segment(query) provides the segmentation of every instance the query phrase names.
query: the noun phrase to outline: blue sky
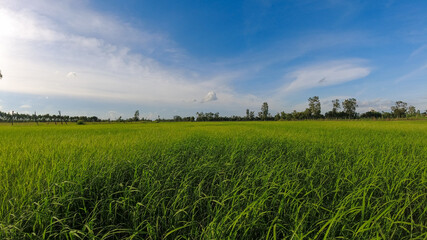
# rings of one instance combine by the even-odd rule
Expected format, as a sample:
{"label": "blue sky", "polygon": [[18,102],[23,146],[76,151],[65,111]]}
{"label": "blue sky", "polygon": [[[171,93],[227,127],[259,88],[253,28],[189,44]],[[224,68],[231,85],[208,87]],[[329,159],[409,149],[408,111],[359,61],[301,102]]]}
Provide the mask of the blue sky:
{"label": "blue sky", "polygon": [[360,112],[371,110],[389,111],[394,101],[403,100],[423,111],[427,109],[427,1],[350,1],[338,0],[312,1],[308,0],[294,1],[141,1],[137,0],[121,1],[108,0],[90,1],[79,0],[71,1],[14,1],[0,0],[0,69],[4,76],[0,83],[0,111],[55,113],[59,110],[68,115],[94,115],[104,118],[131,117],[137,108],[145,118],[170,117],[174,115],[189,116],[201,111],[219,112],[223,115],[244,115],[246,107],[257,112],[263,102],[268,101],[272,113],[281,111],[304,110],[309,97],[317,95],[321,98],[323,112],[331,110],[331,99],[357,98]]}

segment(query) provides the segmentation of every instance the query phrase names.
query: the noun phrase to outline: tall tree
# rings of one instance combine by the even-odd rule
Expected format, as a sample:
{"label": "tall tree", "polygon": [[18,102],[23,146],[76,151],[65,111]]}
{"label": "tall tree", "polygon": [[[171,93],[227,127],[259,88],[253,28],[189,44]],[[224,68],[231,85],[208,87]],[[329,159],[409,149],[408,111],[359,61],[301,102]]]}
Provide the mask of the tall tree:
{"label": "tall tree", "polygon": [[350,119],[351,118],[355,118],[356,116],[356,108],[358,107],[357,102],[355,98],[348,98],[350,99],[345,99],[342,104],[344,111]]}
{"label": "tall tree", "polygon": [[135,121],[139,121],[139,119],[140,115],[139,110],[136,110],[134,114],[134,116],[133,120]]}
{"label": "tall tree", "polygon": [[410,117],[412,117],[416,115],[416,109],[415,107],[411,105],[411,106],[408,107],[407,115]]}
{"label": "tall tree", "polygon": [[399,118],[405,116],[407,109],[407,103],[402,101],[397,101],[396,103],[395,101],[395,106],[392,106],[391,109],[394,115],[394,116]]}
{"label": "tall tree", "polygon": [[253,120],[255,119],[255,115],[254,111],[250,111],[249,113],[249,117],[252,121]]}
{"label": "tall tree", "polygon": [[33,116],[34,118],[34,120],[38,126],[38,123],[37,114],[35,111]]}
{"label": "tall tree", "polygon": [[336,100],[332,100],[333,106],[332,111],[333,113],[337,113],[339,111],[337,110],[341,108],[339,99],[334,99]]}
{"label": "tall tree", "polygon": [[58,114],[59,112],[59,117],[61,125],[63,124],[61,112],[59,109]]}
{"label": "tall tree", "polygon": [[267,120],[268,114],[269,116],[269,111],[268,104],[269,103],[265,102],[262,104],[261,111],[261,119],[263,120]]}
{"label": "tall tree", "polygon": [[321,114],[321,106],[320,101],[318,96],[313,96],[315,97],[311,97],[308,99],[309,103],[309,108],[308,108],[313,118],[319,118]]}

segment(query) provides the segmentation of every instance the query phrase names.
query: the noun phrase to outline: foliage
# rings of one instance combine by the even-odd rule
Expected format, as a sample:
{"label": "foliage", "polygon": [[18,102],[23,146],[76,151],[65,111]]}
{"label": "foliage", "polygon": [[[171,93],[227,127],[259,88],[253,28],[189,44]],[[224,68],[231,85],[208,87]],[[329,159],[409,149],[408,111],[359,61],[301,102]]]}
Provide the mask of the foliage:
{"label": "foliage", "polygon": [[140,119],[140,114],[139,110],[136,110],[134,114],[133,122],[134,121],[139,121]]}
{"label": "foliage", "polygon": [[364,118],[373,118],[377,119],[382,117],[384,115],[382,114],[381,113],[374,110],[370,110],[372,111],[369,111],[365,113],[361,114],[361,116],[359,117]]}
{"label": "foliage", "polygon": [[[405,117],[409,119],[422,119],[427,117],[427,109],[423,114],[413,106],[406,108],[407,103],[400,101],[396,102],[396,106],[392,107],[393,112],[377,112],[373,110],[360,115],[356,112],[357,102],[355,98],[345,99],[342,104],[344,111],[337,111],[341,108],[339,99],[332,100],[333,107],[331,111],[326,112],[324,116],[321,113],[321,106],[319,96],[309,97],[309,107],[301,112],[294,111],[290,113],[281,112],[274,115],[274,118],[270,113],[268,103],[264,102],[261,107],[261,110],[256,117],[254,112],[247,108],[245,117],[237,116],[220,116],[219,112],[214,113],[210,112],[205,113],[201,112],[196,113],[197,117],[191,116],[183,117],[176,115],[171,119],[161,119],[159,115],[155,122],[182,122],[205,121],[244,121],[277,120],[297,120],[320,119],[326,118],[329,119],[349,119],[368,118],[383,119],[400,118]],[[0,111],[0,122],[9,122],[13,124],[13,122],[47,122],[62,123],[74,122],[81,120],[88,122],[106,122],[111,123],[111,119],[104,120],[94,116],[90,117],[84,116],[62,116],[60,110],[58,115],[45,114],[45,115],[30,114],[8,113]],[[140,117],[140,113],[138,109],[131,118],[123,119],[121,116],[115,121],[124,123],[138,121],[152,121]]]}
{"label": "foliage", "polygon": [[405,116],[407,109],[407,103],[402,101],[397,101],[395,104],[395,106],[392,106],[391,109],[396,118],[400,118]]}
{"label": "foliage", "polygon": [[267,120],[270,114],[269,113],[269,107],[267,102],[264,102],[262,105],[260,115],[261,120]]}
{"label": "foliage", "polygon": [[309,109],[310,115],[311,117],[317,119],[321,117],[321,106],[320,101],[318,96],[313,96],[315,97],[311,97],[307,100],[309,101],[309,106],[308,111]]}
{"label": "foliage", "polygon": [[348,98],[350,99],[345,99],[342,104],[344,111],[350,119],[351,118],[356,118],[356,107],[358,107],[357,102],[355,98]]}

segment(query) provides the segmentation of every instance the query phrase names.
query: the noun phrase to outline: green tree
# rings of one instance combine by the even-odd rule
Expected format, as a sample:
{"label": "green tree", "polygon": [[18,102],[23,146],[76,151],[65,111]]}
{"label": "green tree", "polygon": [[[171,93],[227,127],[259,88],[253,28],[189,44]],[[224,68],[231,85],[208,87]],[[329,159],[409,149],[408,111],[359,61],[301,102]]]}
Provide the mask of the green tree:
{"label": "green tree", "polygon": [[141,119],[139,118],[140,116],[139,110],[136,110],[135,114],[134,112],[134,116],[133,120],[135,121],[139,121]]}
{"label": "green tree", "polygon": [[412,117],[416,116],[416,109],[415,107],[411,105],[411,106],[408,107],[407,115],[408,117]]}
{"label": "green tree", "polygon": [[355,118],[356,116],[356,108],[358,107],[357,102],[355,98],[348,98],[350,99],[345,99],[342,104],[343,108],[344,111],[347,116],[347,117],[351,118]]}
{"label": "green tree", "polygon": [[249,119],[254,120],[255,118],[255,112],[254,111],[250,111],[249,114]]}
{"label": "green tree", "polygon": [[268,104],[269,103],[265,102],[262,104],[261,111],[261,116],[260,116],[262,120],[267,120],[269,113],[269,109]]}
{"label": "green tree", "polygon": [[336,100],[332,100],[333,106],[332,111],[333,113],[337,113],[339,111],[337,110],[341,108],[339,99],[334,99]]}
{"label": "green tree", "polygon": [[407,109],[407,103],[402,101],[399,101],[395,102],[395,104],[396,105],[391,107],[391,111],[392,111],[395,117],[400,118],[404,116],[405,116]]}
{"label": "green tree", "polygon": [[310,115],[314,118],[320,118],[321,114],[321,106],[318,95],[317,96],[311,97],[308,99],[309,103],[309,107]]}

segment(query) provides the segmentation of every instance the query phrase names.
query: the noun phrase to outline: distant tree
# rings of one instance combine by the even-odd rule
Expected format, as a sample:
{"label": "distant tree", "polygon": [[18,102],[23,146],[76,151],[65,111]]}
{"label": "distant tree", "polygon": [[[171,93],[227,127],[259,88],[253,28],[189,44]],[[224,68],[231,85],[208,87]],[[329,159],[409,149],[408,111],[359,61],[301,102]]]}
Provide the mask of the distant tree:
{"label": "distant tree", "polygon": [[38,124],[37,114],[35,111],[33,115],[34,120],[38,126]]}
{"label": "distant tree", "polygon": [[311,97],[308,99],[309,103],[309,107],[310,115],[314,118],[320,118],[321,112],[321,106],[318,95],[313,97]]}
{"label": "distant tree", "polygon": [[407,114],[408,117],[412,117],[416,116],[416,109],[415,107],[411,105],[411,106],[408,107]]}
{"label": "distant tree", "polygon": [[292,120],[292,113],[285,113],[283,110],[281,113],[281,118],[285,120],[289,120],[288,121]]}
{"label": "distant tree", "polygon": [[216,112],[214,115],[214,119],[215,121],[219,121],[220,119],[219,112]]}
{"label": "distant tree", "polygon": [[332,104],[333,104],[332,110],[325,113],[325,117],[328,118],[333,118],[338,119],[336,118],[342,117],[343,113],[338,111],[341,108],[339,99],[334,99],[336,100],[332,100]]}
{"label": "distant tree", "polygon": [[302,119],[311,119],[312,117],[312,113],[310,109],[308,108],[307,107],[303,113],[302,111]]}
{"label": "distant tree", "polygon": [[197,116],[196,121],[205,121],[204,117],[204,113],[202,112],[197,112],[196,114]]}
{"label": "distant tree", "polygon": [[393,117],[393,114],[389,112],[384,112],[383,110],[382,114],[382,118],[387,119],[389,119]]}
{"label": "distant tree", "polygon": [[254,111],[250,111],[249,114],[249,118],[250,120],[254,120],[255,118],[255,112]]}
{"label": "distant tree", "polygon": [[267,119],[269,115],[269,109],[268,104],[269,103],[265,102],[262,104],[261,111],[261,116],[260,116],[262,120],[267,120]]}
{"label": "distant tree", "polygon": [[178,115],[177,115],[173,117],[173,119],[175,122],[179,122],[182,121],[182,117]]}
{"label": "distant tree", "polygon": [[340,108],[341,108],[339,99],[334,99],[336,100],[332,100],[333,106],[332,111],[336,113],[337,113]]}
{"label": "distant tree", "polygon": [[3,76],[1,72],[1,69],[0,71],[0,81],[3,77]]}
{"label": "distant tree", "polygon": [[395,117],[400,118],[404,116],[405,116],[407,109],[407,103],[402,101],[397,101],[394,106],[391,107],[391,111],[392,111]]}
{"label": "distant tree", "polygon": [[381,113],[374,110],[370,110],[372,111],[369,111],[360,115],[361,118],[375,118],[375,119],[383,117],[382,116],[382,114]]}
{"label": "distant tree", "polygon": [[248,109],[246,109],[246,118],[249,119],[250,119],[250,110]]}
{"label": "distant tree", "polygon": [[348,98],[350,99],[345,99],[342,104],[343,108],[344,111],[347,116],[347,117],[351,118],[355,118],[356,116],[356,108],[358,107],[357,102],[355,98]]}
{"label": "distant tree", "polygon": [[283,111],[281,112],[280,113],[280,119],[285,120],[286,120],[287,116],[287,114]]}
{"label": "distant tree", "polygon": [[140,119],[140,114],[139,110],[136,110],[134,114],[133,122],[134,121],[139,121]]}
{"label": "distant tree", "polygon": [[292,110],[294,111],[290,114],[292,114],[292,119],[297,120],[299,119],[299,114],[300,116],[299,112],[295,111],[297,110]]}
{"label": "distant tree", "polygon": [[298,120],[310,119],[311,117],[311,111],[308,107],[307,109],[304,109],[306,110],[302,112],[298,112],[295,110],[293,111],[290,117],[291,119]]}
{"label": "distant tree", "polygon": [[58,111],[59,115],[58,114],[61,125],[63,124],[62,115],[61,116],[61,111]]}
{"label": "distant tree", "polygon": [[274,120],[277,121],[281,119],[280,113],[278,113],[274,116]]}
{"label": "distant tree", "polygon": [[98,122],[101,120],[99,118],[95,116],[90,116],[92,117],[88,117],[86,121],[94,122]]}

